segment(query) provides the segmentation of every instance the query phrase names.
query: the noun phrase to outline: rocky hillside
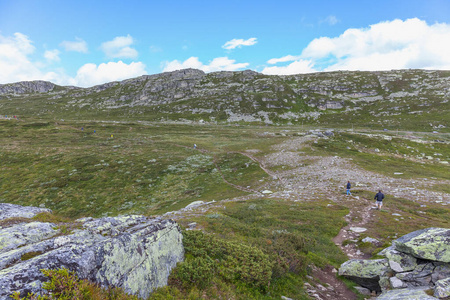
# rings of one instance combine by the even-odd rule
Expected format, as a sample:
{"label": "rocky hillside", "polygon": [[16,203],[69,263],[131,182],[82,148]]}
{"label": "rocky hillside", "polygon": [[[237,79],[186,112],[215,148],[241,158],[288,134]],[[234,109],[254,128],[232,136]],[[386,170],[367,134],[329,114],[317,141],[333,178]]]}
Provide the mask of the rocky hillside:
{"label": "rocky hillside", "polygon": [[251,71],[206,73],[193,69],[186,69],[178,71],[134,78],[119,82],[113,82],[88,88],[64,87],[41,81],[28,82],[0,85],[0,110],[2,115],[47,116],[66,118],[107,118],[114,119],[133,118],[152,121],[169,121],[231,122],[294,123],[311,122],[332,123],[350,123],[379,124],[385,127],[408,123],[408,119],[415,118],[414,124],[426,124],[428,130],[442,129],[449,118],[450,71],[403,70],[379,72],[337,72],[308,74],[285,76],[270,76]]}

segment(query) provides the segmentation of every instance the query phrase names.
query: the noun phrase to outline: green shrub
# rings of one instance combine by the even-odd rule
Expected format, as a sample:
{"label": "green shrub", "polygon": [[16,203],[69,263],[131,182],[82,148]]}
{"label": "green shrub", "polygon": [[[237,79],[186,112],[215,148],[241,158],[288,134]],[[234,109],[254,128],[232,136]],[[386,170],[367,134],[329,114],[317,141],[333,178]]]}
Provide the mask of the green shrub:
{"label": "green shrub", "polygon": [[272,275],[272,269],[273,263],[270,259],[269,255],[263,253],[260,249],[235,242],[225,241],[211,235],[205,234],[199,231],[185,231],[183,241],[186,252],[186,261],[178,264],[171,276],[171,281],[181,283],[184,287],[195,286],[200,288],[204,287],[216,276],[230,283],[243,283],[253,287],[264,289],[268,286]]}
{"label": "green shrub", "polygon": [[107,300],[139,300],[136,296],[127,295],[124,291],[118,288],[109,288],[105,289],[98,286],[97,285],[86,280],[79,280],[75,273],[71,272],[64,268],[56,270],[41,270],[45,276],[49,277],[49,281],[43,283],[43,290],[47,290],[47,293],[41,296],[30,293],[25,298],[20,298],[20,292],[15,292],[11,297],[12,299],[19,300],[70,300],[74,299],[81,300]]}

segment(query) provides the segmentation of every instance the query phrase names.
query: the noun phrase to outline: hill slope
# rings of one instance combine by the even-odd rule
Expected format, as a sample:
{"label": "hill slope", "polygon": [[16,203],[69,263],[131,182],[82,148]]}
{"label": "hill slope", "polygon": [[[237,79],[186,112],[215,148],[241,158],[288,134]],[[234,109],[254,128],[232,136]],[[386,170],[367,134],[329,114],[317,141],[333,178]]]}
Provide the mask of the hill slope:
{"label": "hill slope", "polygon": [[251,71],[205,73],[199,70],[186,69],[178,71],[139,77],[118,82],[113,82],[88,88],[64,87],[43,81],[23,82],[0,85],[0,113],[4,115],[16,115],[41,118],[98,119],[124,120],[128,118],[151,121],[197,121],[226,123],[233,122],[277,124],[302,123],[319,123],[332,126],[352,124],[384,128],[418,129],[429,131],[448,127],[450,88],[450,71],[403,70],[379,72],[337,72],[308,74],[285,76],[270,76]]}

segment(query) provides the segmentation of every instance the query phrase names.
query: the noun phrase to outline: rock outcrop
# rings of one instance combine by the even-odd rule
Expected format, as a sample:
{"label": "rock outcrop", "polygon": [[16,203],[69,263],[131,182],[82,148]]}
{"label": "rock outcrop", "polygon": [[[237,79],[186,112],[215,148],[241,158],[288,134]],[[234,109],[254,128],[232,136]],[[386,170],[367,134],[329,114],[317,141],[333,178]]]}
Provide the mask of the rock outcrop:
{"label": "rock outcrop", "polygon": [[[109,217],[99,219],[85,218],[76,221],[77,228],[71,234],[63,235],[56,224],[43,222],[30,222],[14,223],[10,227],[6,221],[0,231],[0,300],[7,300],[13,292],[19,291],[23,297],[29,292],[40,294],[42,283],[48,279],[42,275],[41,269],[49,269],[66,268],[76,273],[79,278],[90,280],[104,286],[114,286],[123,288],[126,292],[144,298],[148,297],[153,289],[166,285],[169,273],[176,264],[184,259],[184,251],[180,229],[174,221],[157,218],[150,219],[144,216],[132,215],[131,216]],[[4,216],[8,210],[19,208],[8,205],[0,204],[0,216]],[[31,214],[36,208],[22,207],[23,216]]]}
{"label": "rock outcrop", "polygon": [[[429,228],[410,233],[392,242],[392,246],[383,250],[379,253],[387,258],[383,259],[373,260],[351,260],[342,264],[339,270],[339,274],[348,277],[364,287],[377,292],[384,291],[378,299],[433,299],[450,297],[450,229],[440,228]],[[432,293],[434,297],[428,294]]]}

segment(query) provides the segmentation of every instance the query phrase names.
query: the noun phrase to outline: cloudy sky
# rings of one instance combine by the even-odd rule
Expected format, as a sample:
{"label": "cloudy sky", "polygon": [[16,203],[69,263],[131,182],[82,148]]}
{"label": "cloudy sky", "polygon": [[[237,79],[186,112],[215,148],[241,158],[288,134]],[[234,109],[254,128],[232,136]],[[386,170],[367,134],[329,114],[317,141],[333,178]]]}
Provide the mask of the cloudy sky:
{"label": "cloudy sky", "polygon": [[202,1],[198,0],[143,1],[25,0],[0,0],[0,84],[28,80],[47,80],[62,85],[91,86],[106,82],[185,68],[195,68],[210,72],[225,70],[231,71],[249,69],[268,74],[291,74],[341,70],[385,70],[410,68],[450,70],[450,0],[382,0],[374,1],[290,0],[278,1],[252,0]]}

